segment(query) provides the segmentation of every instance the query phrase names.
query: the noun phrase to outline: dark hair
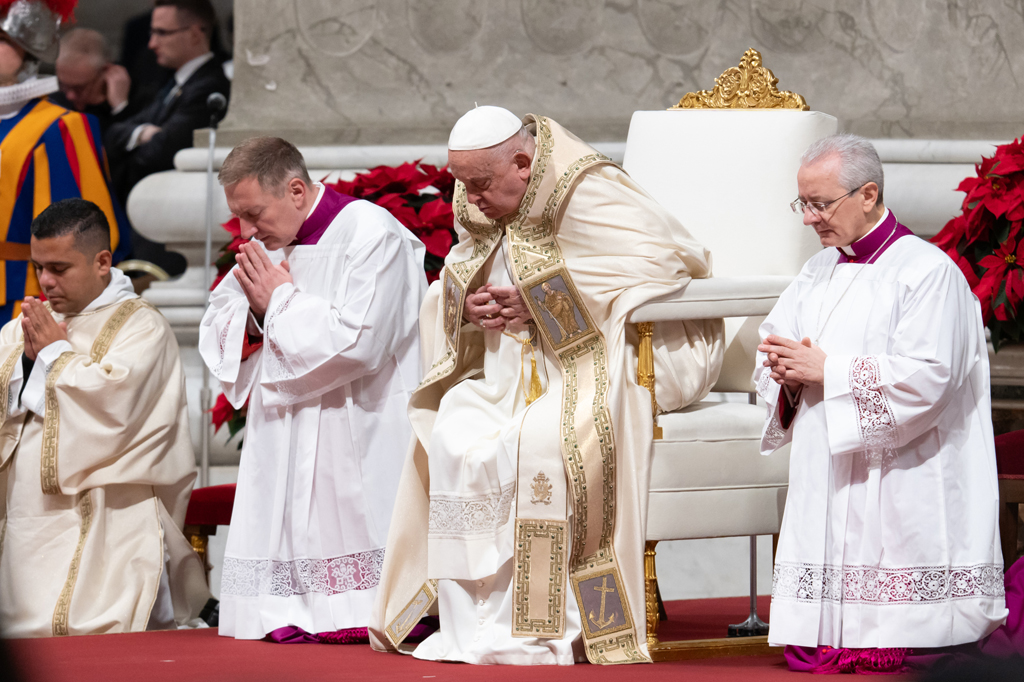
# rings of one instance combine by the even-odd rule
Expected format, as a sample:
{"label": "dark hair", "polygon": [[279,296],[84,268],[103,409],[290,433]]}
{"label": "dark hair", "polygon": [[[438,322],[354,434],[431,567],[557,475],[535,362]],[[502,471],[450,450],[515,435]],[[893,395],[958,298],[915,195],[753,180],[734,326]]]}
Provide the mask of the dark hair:
{"label": "dark hair", "polygon": [[293,144],[281,138],[275,137],[253,137],[245,140],[230,151],[222,164],[218,177],[221,184],[227,187],[249,177],[255,177],[263,190],[279,196],[283,196],[285,183],[296,177],[310,188],[313,184],[307,170],[303,156]]}
{"label": "dark hair", "polygon": [[95,203],[78,198],[69,198],[52,203],[37,216],[31,224],[31,235],[37,239],[49,239],[74,234],[76,246],[82,252],[91,255],[110,248],[110,228],[105,214]]}
{"label": "dark hair", "polygon": [[208,37],[212,37],[216,21],[216,15],[210,0],[154,0],[154,7],[174,7],[177,11],[186,15],[194,22],[199,24],[201,29]]}

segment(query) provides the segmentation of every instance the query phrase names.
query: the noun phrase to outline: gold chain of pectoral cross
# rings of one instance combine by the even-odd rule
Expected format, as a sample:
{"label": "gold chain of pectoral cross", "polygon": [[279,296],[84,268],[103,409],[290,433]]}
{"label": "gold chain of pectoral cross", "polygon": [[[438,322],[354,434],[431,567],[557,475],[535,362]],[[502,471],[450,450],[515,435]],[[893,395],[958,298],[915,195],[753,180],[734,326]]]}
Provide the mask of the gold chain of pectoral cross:
{"label": "gold chain of pectoral cross", "polygon": [[[502,329],[502,334],[521,343],[521,358],[520,383],[527,406],[542,395],[542,388],[537,370],[535,350],[533,340],[536,335],[536,329],[531,323],[529,327],[530,335],[525,339],[506,330]],[[525,375],[527,347],[529,348],[531,367],[531,376],[529,386],[527,386]]]}

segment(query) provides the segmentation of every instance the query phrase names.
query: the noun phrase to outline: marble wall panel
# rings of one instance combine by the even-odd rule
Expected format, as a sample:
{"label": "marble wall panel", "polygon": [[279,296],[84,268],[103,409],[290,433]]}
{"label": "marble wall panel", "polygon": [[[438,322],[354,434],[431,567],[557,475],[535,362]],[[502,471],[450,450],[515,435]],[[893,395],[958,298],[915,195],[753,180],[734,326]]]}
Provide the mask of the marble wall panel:
{"label": "marble wall panel", "polygon": [[873,137],[1012,138],[1024,130],[1024,0],[492,0],[235,0],[235,86],[229,115],[223,125],[225,144],[257,131],[282,133],[301,144],[442,143],[454,120],[476,102],[503,105],[518,113],[548,114],[589,140],[623,140],[632,111],[668,107],[689,91],[711,87],[716,76],[737,62],[746,47],[757,47],[783,87],[803,94],[813,108],[838,116],[842,128]]}

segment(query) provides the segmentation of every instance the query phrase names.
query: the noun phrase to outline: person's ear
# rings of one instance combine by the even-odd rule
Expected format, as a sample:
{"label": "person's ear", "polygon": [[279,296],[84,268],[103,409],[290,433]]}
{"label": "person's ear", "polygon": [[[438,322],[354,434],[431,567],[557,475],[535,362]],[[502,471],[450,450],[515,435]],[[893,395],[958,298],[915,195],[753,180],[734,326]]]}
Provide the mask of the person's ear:
{"label": "person's ear", "polygon": [[292,178],[287,185],[287,193],[297,210],[303,207],[309,189],[301,179],[297,178]]}
{"label": "person's ear", "polygon": [[526,181],[529,179],[531,171],[532,160],[529,155],[522,151],[517,151],[513,157],[513,161],[516,166],[516,171],[521,180]]}
{"label": "person's ear", "polygon": [[865,214],[873,210],[877,204],[879,196],[878,185],[873,182],[868,182],[863,186],[861,191],[863,199],[863,207]]}
{"label": "person's ear", "polygon": [[94,259],[94,264],[98,274],[102,277],[106,276],[109,273],[112,266],[112,255],[111,251],[105,249],[97,253]]}

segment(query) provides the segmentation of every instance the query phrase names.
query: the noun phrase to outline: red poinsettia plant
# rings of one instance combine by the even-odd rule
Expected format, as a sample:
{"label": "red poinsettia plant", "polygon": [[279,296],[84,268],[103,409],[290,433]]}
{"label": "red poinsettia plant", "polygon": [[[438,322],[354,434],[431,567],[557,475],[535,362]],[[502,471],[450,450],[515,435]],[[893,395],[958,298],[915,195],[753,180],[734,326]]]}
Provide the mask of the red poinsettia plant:
{"label": "red poinsettia plant", "polygon": [[1020,139],[997,147],[994,156],[984,158],[976,167],[976,177],[967,177],[956,189],[966,193],[962,206],[962,213],[948,222],[931,241],[946,252],[959,266],[980,302],[985,323],[991,331],[991,339],[996,351],[1004,343],[1021,341],[1024,333],[1024,316],[1021,304],[1024,296],[1024,146]]}
{"label": "red poinsettia plant", "polygon": [[[372,202],[386,209],[404,226],[419,238],[426,248],[424,267],[428,282],[436,281],[446,257],[456,237],[452,204],[455,180],[446,167],[437,167],[417,161],[394,167],[380,166],[358,174],[350,181],[339,180],[328,186],[341,193]],[[221,226],[232,236],[232,240],[222,248],[216,262],[217,276],[213,284],[214,289],[235,264],[235,257],[240,251],[240,246],[248,240],[242,238],[238,217],[233,217]],[[221,394],[211,412],[216,432],[226,424],[232,438],[245,426],[248,401],[238,411],[231,406],[225,395]]]}

